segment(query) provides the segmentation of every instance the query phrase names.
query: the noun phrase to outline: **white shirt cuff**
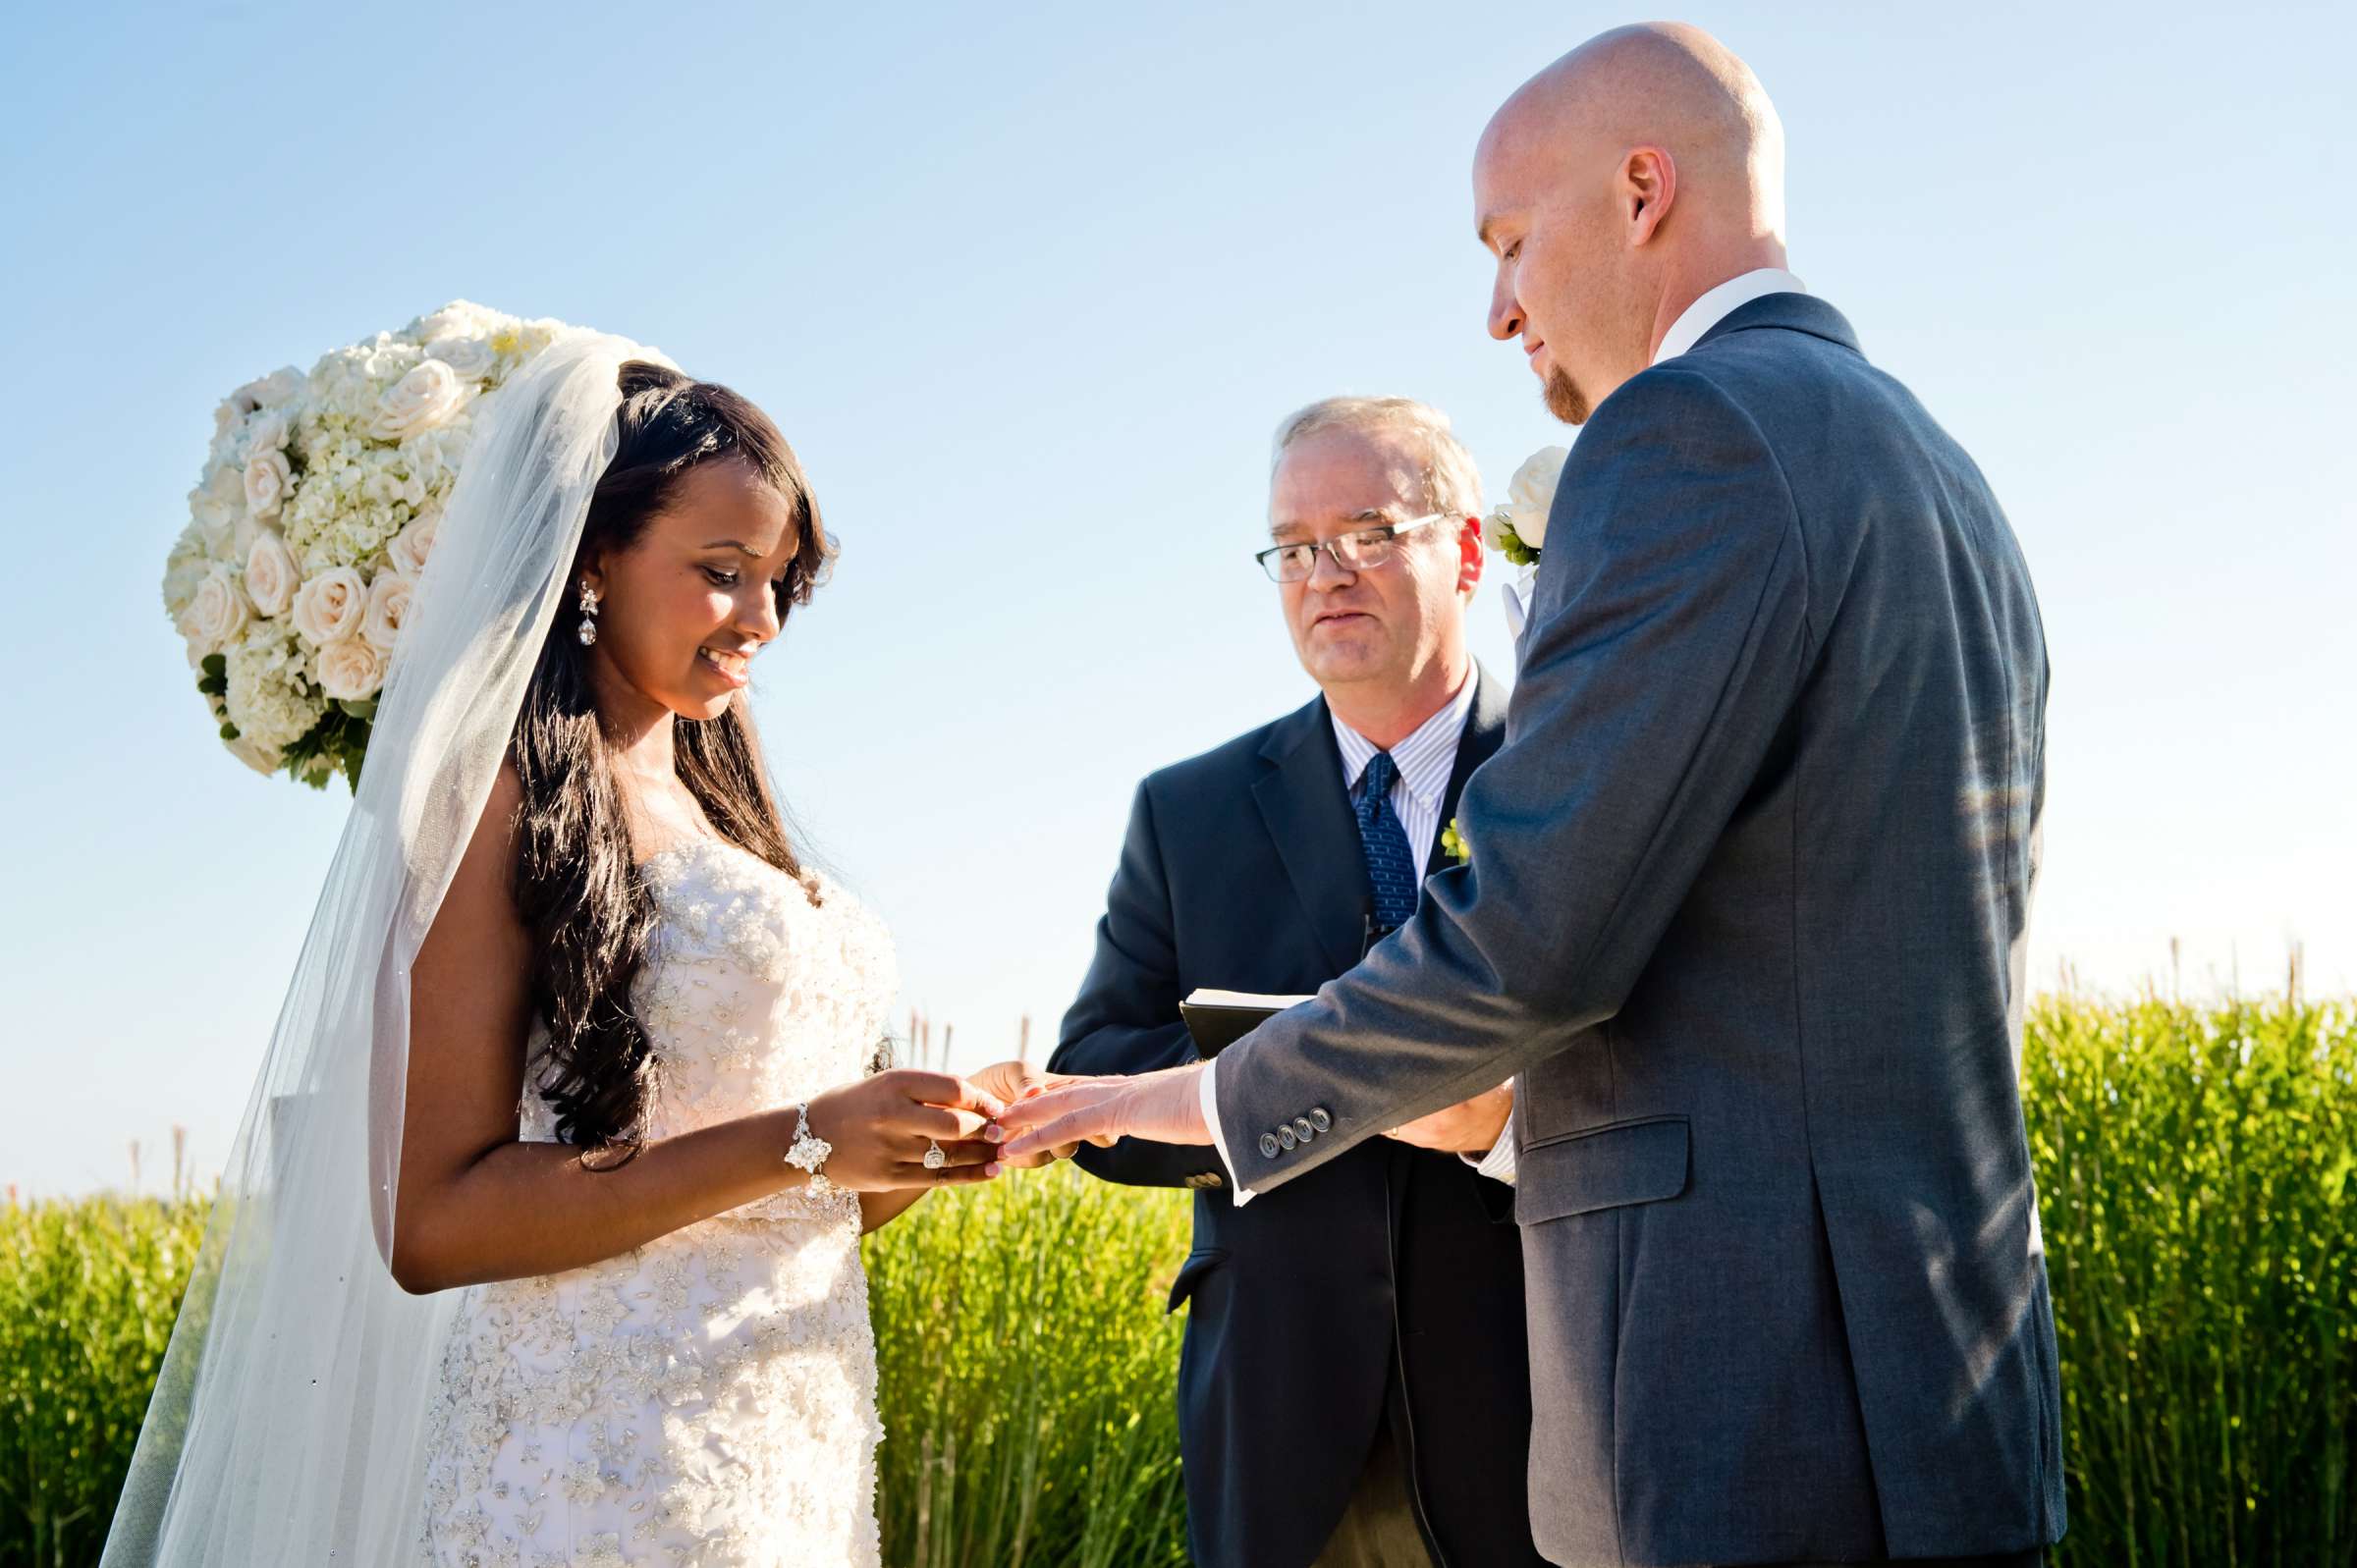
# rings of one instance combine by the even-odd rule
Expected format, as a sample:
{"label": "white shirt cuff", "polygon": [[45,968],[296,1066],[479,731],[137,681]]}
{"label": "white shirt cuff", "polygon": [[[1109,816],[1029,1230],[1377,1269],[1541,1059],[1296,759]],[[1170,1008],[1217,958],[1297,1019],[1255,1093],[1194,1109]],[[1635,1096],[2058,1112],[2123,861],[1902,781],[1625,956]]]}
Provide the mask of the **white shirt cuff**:
{"label": "white shirt cuff", "polygon": [[1213,1144],[1223,1165],[1228,1170],[1234,1206],[1240,1207],[1249,1201],[1253,1194],[1236,1183],[1234,1163],[1231,1157],[1221,1125],[1215,1081],[1218,1057],[1205,1059],[1204,1068],[1198,1079],[1199,1106]]}
{"label": "white shirt cuff", "polygon": [[1512,1121],[1510,1116],[1491,1151],[1477,1160],[1469,1155],[1460,1155],[1461,1159],[1481,1175],[1493,1178],[1510,1186],[1515,1185],[1517,1170],[1517,1155]]}

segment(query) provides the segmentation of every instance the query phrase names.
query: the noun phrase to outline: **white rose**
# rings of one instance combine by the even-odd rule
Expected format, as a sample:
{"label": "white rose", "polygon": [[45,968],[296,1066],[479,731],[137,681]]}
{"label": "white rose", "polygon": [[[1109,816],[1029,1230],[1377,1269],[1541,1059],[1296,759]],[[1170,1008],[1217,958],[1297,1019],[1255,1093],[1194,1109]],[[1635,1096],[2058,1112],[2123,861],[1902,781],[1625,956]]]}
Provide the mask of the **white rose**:
{"label": "white rose", "polygon": [[192,615],[185,614],[175,621],[175,629],[184,637],[184,651],[190,671],[198,671],[209,651],[193,628]]}
{"label": "white rose", "polygon": [[187,631],[208,651],[218,651],[244,631],[251,614],[230,568],[216,564],[198,584],[189,607]]}
{"label": "white rose", "polygon": [[275,529],[263,529],[256,535],[247,559],[245,578],[246,590],[255,609],[264,617],[278,617],[287,613],[301,579],[300,571],[281,535]]}
{"label": "white rose", "polygon": [[421,513],[400,531],[387,546],[386,555],[395,569],[412,579],[421,572],[434,542],[441,514],[439,507]]}
{"label": "white rose", "polygon": [[188,610],[210,565],[201,532],[196,524],[192,523],[176,541],[168,557],[163,588],[163,598],[167,613],[177,619]]}
{"label": "white rose", "polygon": [[243,514],[237,519],[232,530],[231,547],[226,556],[226,561],[233,566],[247,560],[253,545],[265,529],[264,525],[249,514]]}
{"label": "white rose", "polygon": [[229,405],[242,414],[291,400],[302,388],[304,381],[302,374],[292,366],[287,366],[241,387],[230,396]]}
{"label": "white rose", "polygon": [[492,322],[494,314],[469,301],[455,300],[415,322],[411,330],[419,341],[429,343],[448,337],[479,335]]}
{"label": "white rose", "polygon": [[270,408],[257,414],[247,431],[249,454],[267,451],[284,451],[292,431],[292,418],[284,408]]}
{"label": "white rose", "polygon": [[1569,456],[1568,448],[1550,446],[1532,455],[1517,468],[1509,484],[1507,505],[1504,510],[1522,543],[1534,550],[1541,550],[1562,470]]}
{"label": "white rose", "polygon": [[325,644],[318,651],[316,664],[318,684],[330,700],[358,701],[374,695],[381,687],[388,664],[384,652],[364,637],[356,636]]}
{"label": "white rose", "polygon": [[388,654],[394,649],[410,610],[413,586],[411,579],[398,571],[386,570],[379,573],[370,585],[361,634],[371,645]]}
{"label": "white rose", "polygon": [[249,457],[243,474],[243,490],[247,509],[255,517],[273,516],[292,487],[291,469],[285,452],[274,449],[257,449]]}
{"label": "white rose", "polygon": [[484,379],[497,364],[497,354],[487,340],[479,337],[453,336],[434,339],[426,345],[427,357],[447,363],[460,378],[477,381]]}
{"label": "white rose", "polygon": [[445,422],[465,403],[465,389],[450,365],[439,359],[428,358],[420,361],[382,395],[372,431],[384,439],[398,440]]}
{"label": "white rose", "polygon": [[206,550],[217,560],[228,560],[234,524],[246,512],[243,474],[237,466],[227,463],[209,470],[204,481],[190,494],[192,513]]}
{"label": "white rose", "polygon": [[318,648],[356,635],[366,614],[367,588],[359,573],[351,567],[336,567],[309,578],[295,594],[292,609],[293,625],[302,638]]}
{"label": "white rose", "polygon": [[237,758],[257,773],[267,776],[277,773],[282,760],[277,752],[258,745],[247,739],[241,734],[240,738],[225,743],[225,747]]}

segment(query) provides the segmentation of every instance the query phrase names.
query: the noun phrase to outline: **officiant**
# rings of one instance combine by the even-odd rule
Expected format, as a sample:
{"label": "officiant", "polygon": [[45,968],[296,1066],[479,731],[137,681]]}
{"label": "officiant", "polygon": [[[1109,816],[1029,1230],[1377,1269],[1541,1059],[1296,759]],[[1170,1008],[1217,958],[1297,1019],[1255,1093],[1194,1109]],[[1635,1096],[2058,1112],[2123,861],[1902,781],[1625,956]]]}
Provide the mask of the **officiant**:
{"label": "officiant", "polygon": [[[1441,843],[1464,780],[1502,741],[1507,694],[1468,655],[1464,617],[1482,576],[1480,477],[1441,412],[1407,399],[1330,398],[1285,419],[1275,439],[1267,546],[1256,557],[1318,697],[1284,717],[1140,784],[1090,966],[1049,1064],[1055,1072],[1133,1074],[1196,1059],[1178,1002],[1196,987],[1288,995],[1314,992],[1412,911],[1424,878],[1454,863]],[[1212,1150],[1130,1141],[1078,1151],[1082,1167],[1109,1181],[1197,1188],[1193,1247],[1170,1293],[1170,1310],[1189,1305],[1178,1398],[1192,1557],[1209,1568],[1368,1568],[1537,1564],[1524,1494],[1529,1407],[1520,1247],[1507,1187],[1477,1169],[1511,1110],[1504,1086],[1354,1150],[1265,1199],[1235,1206]],[[1308,1118],[1270,1136],[1316,1137]]]}

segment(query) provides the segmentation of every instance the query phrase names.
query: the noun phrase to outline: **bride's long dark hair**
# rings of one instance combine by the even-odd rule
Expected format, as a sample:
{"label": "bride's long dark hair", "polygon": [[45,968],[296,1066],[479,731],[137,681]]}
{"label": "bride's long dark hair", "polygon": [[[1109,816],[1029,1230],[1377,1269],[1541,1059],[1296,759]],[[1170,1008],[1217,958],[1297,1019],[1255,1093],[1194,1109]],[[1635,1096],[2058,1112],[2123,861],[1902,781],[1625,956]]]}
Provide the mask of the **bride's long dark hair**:
{"label": "bride's long dark hair", "polygon": [[[533,937],[532,1000],[550,1039],[533,1085],[556,1113],[558,1135],[568,1143],[631,1157],[641,1138],[651,1091],[649,1043],[629,995],[645,959],[657,913],[637,866],[574,616],[562,615],[540,651],[518,723],[513,753],[523,790],[515,896]],[[755,406],[729,389],[635,359],[620,367],[619,448],[594,490],[571,582],[578,580],[580,563],[632,546],[691,468],[714,460],[745,461],[788,502],[798,545],[776,591],[781,623],[820,583],[834,552],[799,462],[776,425]],[[742,691],[712,721],[675,720],[675,766],[679,778],[722,836],[798,880],[802,869],[767,777]]]}

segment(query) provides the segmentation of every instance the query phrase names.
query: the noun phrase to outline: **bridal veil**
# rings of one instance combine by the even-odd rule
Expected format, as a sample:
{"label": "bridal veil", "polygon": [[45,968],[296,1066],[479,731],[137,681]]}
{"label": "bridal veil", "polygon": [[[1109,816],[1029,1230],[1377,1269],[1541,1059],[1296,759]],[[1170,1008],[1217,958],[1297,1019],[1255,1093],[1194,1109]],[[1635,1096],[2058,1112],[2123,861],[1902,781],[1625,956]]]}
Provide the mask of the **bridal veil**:
{"label": "bridal veil", "polygon": [[454,1295],[411,1297],[388,1271],[408,1058],[411,967],[487,799],[541,646],[563,605],[591,494],[617,447],[618,366],[658,355],[619,338],[581,332],[561,338],[516,372],[482,410],[391,664],[353,804],[234,1146],[113,1523],[101,1568],[249,1568],[279,1564],[363,1568],[413,1560],[422,1503],[421,1446]]}

